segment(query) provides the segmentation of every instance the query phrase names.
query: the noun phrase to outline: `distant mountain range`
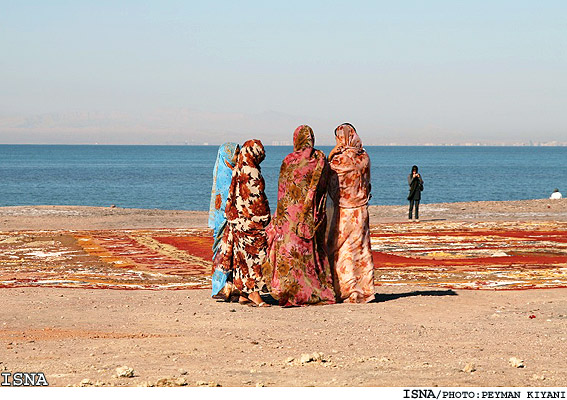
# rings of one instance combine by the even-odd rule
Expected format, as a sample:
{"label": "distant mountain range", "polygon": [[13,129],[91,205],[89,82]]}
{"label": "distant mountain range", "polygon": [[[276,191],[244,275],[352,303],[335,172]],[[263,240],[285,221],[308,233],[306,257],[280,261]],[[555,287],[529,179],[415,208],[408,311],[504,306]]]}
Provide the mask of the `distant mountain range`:
{"label": "distant mountain range", "polygon": [[[293,132],[298,125],[306,122],[314,129],[317,145],[334,145],[334,131],[337,121],[324,121],[320,119],[271,111],[254,114],[209,112],[186,108],[156,110],[149,112],[75,112],[53,113],[23,116],[0,116],[0,143],[29,144],[149,144],[193,145],[206,144],[214,145],[230,141],[242,143],[249,139],[260,139],[266,145],[290,145],[293,141]],[[470,139],[474,135],[444,130],[438,127],[424,127],[420,129],[401,128],[392,126],[362,126],[359,132],[365,145],[453,145],[476,146],[484,145],[553,146],[567,146],[567,141],[558,141],[539,139],[533,141],[524,139],[503,141],[496,138],[488,140],[489,135],[484,134],[480,140]]]}
{"label": "distant mountain range", "polygon": [[[221,113],[206,112],[186,108],[158,110],[146,113],[104,112],[76,112],[43,114],[30,116],[0,117],[0,143],[46,143],[93,144],[97,143],[112,144],[217,144],[232,140],[240,143],[248,139],[255,138],[260,139],[266,144],[291,142],[294,129],[302,123],[308,123],[316,130],[316,121],[306,121],[305,117],[289,115],[272,111],[267,111],[259,114]],[[330,134],[326,144],[335,142]]]}

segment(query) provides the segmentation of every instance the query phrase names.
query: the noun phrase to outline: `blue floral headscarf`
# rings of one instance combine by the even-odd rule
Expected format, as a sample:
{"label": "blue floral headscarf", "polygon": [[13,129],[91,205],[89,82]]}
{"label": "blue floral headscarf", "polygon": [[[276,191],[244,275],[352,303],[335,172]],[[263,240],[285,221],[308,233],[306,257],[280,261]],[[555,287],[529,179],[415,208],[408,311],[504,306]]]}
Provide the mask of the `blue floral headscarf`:
{"label": "blue floral headscarf", "polygon": [[213,174],[213,181],[209,214],[208,226],[214,229],[214,235],[217,236],[218,231],[226,220],[224,213],[227,198],[232,176],[232,170],[235,164],[240,148],[238,144],[229,142],[222,145],[219,148]]}

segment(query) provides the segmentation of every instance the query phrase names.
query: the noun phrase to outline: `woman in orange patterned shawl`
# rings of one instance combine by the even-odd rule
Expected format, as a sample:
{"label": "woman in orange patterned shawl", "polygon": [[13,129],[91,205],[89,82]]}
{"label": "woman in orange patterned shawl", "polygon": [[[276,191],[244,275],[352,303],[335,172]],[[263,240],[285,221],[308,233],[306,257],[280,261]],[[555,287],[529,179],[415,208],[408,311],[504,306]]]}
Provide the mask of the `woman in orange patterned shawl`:
{"label": "woman in orange patterned shawl", "polygon": [[277,299],[282,306],[291,306],[320,303],[335,303],[335,298],[332,286],[332,276],[325,249],[324,236],[326,219],[325,208],[327,179],[329,170],[325,155],[320,151],[313,148],[314,138],[312,129],[305,124],[297,128],[294,133],[294,151],[284,158],[281,166],[278,187],[278,202],[276,212],[267,230],[270,243],[268,254],[268,260],[264,266],[264,275],[273,297]]}
{"label": "woman in orange patterned shawl", "polygon": [[330,228],[328,242],[329,256],[334,276],[335,290],[339,301],[354,303],[362,303],[372,301],[374,297],[373,269],[369,225],[368,202],[371,196],[370,169],[370,160],[355,129],[352,125],[345,123],[335,129],[336,145],[329,155],[330,167],[332,171],[329,186],[329,193],[335,205],[335,210]]}
{"label": "woman in orange patterned shawl", "polygon": [[270,221],[270,211],[268,201],[264,191],[265,183],[260,170],[260,163],[265,159],[265,150],[260,140],[249,140],[243,144],[235,166],[233,170],[232,179],[227,200],[225,213],[227,220],[227,224],[218,253],[213,263],[227,272],[232,272],[232,276],[222,293],[228,300],[234,286],[240,294],[240,303],[247,303],[251,301],[256,305],[267,306],[260,297],[259,290],[263,285],[261,266],[265,262],[267,247],[267,237],[264,229]]}

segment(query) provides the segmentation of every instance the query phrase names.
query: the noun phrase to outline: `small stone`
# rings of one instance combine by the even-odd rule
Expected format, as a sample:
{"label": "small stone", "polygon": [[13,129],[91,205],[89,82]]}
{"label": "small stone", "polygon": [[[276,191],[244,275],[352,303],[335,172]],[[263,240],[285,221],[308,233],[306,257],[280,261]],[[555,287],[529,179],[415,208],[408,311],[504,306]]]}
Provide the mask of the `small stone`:
{"label": "small stone", "polygon": [[188,373],[189,372],[183,369],[179,369],[178,371],[180,375],[187,375]]}
{"label": "small stone", "polygon": [[532,380],[545,380],[545,376],[543,375],[533,374],[532,376]]}
{"label": "small stone", "polygon": [[264,384],[260,382],[259,382],[254,386],[259,387],[265,387],[265,384]]}
{"label": "small stone", "polygon": [[155,385],[157,387],[167,387],[169,383],[169,379],[167,378],[162,378],[158,380]]}
{"label": "small stone", "polygon": [[472,363],[467,363],[463,369],[462,371],[466,373],[471,373],[477,370],[474,364]]}
{"label": "small stone", "polygon": [[509,360],[509,363],[512,367],[517,368],[524,368],[523,360],[519,359],[515,357],[511,357]]}
{"label": "small stone", "polygon": [[197,381],[196,384],[198,386],[207,386],[208,384],[208,382],[202,381]]}
{"label": "small stone", "polygon": [[323,354],[322,352],[316,352],[312,354],[311,357],[313,361],[324,361]]}
{"label": "small stone", "polygon": [[127,366],[124,366],[116,368],[116,373],[117,377],[119,377],[132,378],[134,375],[134,370],[131,368]]}
{"label": "small stone", "polygon": [[313,361],[312,355],[308,354],[302,354],[301,359],[300,357],[300,362],[303,364],[308,363],[312,361]]}
{"label": "small stone", "polygon": [[160,387],[174,387],[187,386],[188,384],[187,380],[182,377],[180,377],[175,379],[173,378],[162,378],[157,381],[155,385],[155,386]]}
{"label": "small stone", "polygon": [[287,363],[292,363],[295,359],[293,357],[289,357],[284,361]]}
{"label": "small stone", "polygon": [[116,208],[116,205],[113,204],[109,207],[112,208]]}
{"label": "small stone", "polygon": [[81,379],[80,386],[83,387],[88,386],[92,386],[93,384],[91,380],[89,379],[83,379],[82,381]]}
{"label": "small stone", "polygon": [[176,386],[187,386],[187,384],[188,384],[186,379],[182,377],[178,377],[174,382]]}

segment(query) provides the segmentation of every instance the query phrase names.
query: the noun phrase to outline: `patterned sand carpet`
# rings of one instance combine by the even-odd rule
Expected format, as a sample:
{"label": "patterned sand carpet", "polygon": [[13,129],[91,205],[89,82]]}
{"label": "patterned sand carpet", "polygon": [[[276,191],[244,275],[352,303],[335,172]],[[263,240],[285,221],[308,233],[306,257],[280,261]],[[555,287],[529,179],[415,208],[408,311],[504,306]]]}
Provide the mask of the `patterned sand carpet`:
{"label": "patterned sand carpet", "polygon": [[[497,222],[453,223],[443,222],[381,224],[372,228],[372,246],[374,253],[376,285],[417,285],[467,289],[519,289],[567,287],[567,222]],[[212,237],[209,229],[152,229],[148,230],[61,231],[29,231],[0,233],[0,287],[46,286],[55,287],[128,289],[193,289],[210,287]]]}

